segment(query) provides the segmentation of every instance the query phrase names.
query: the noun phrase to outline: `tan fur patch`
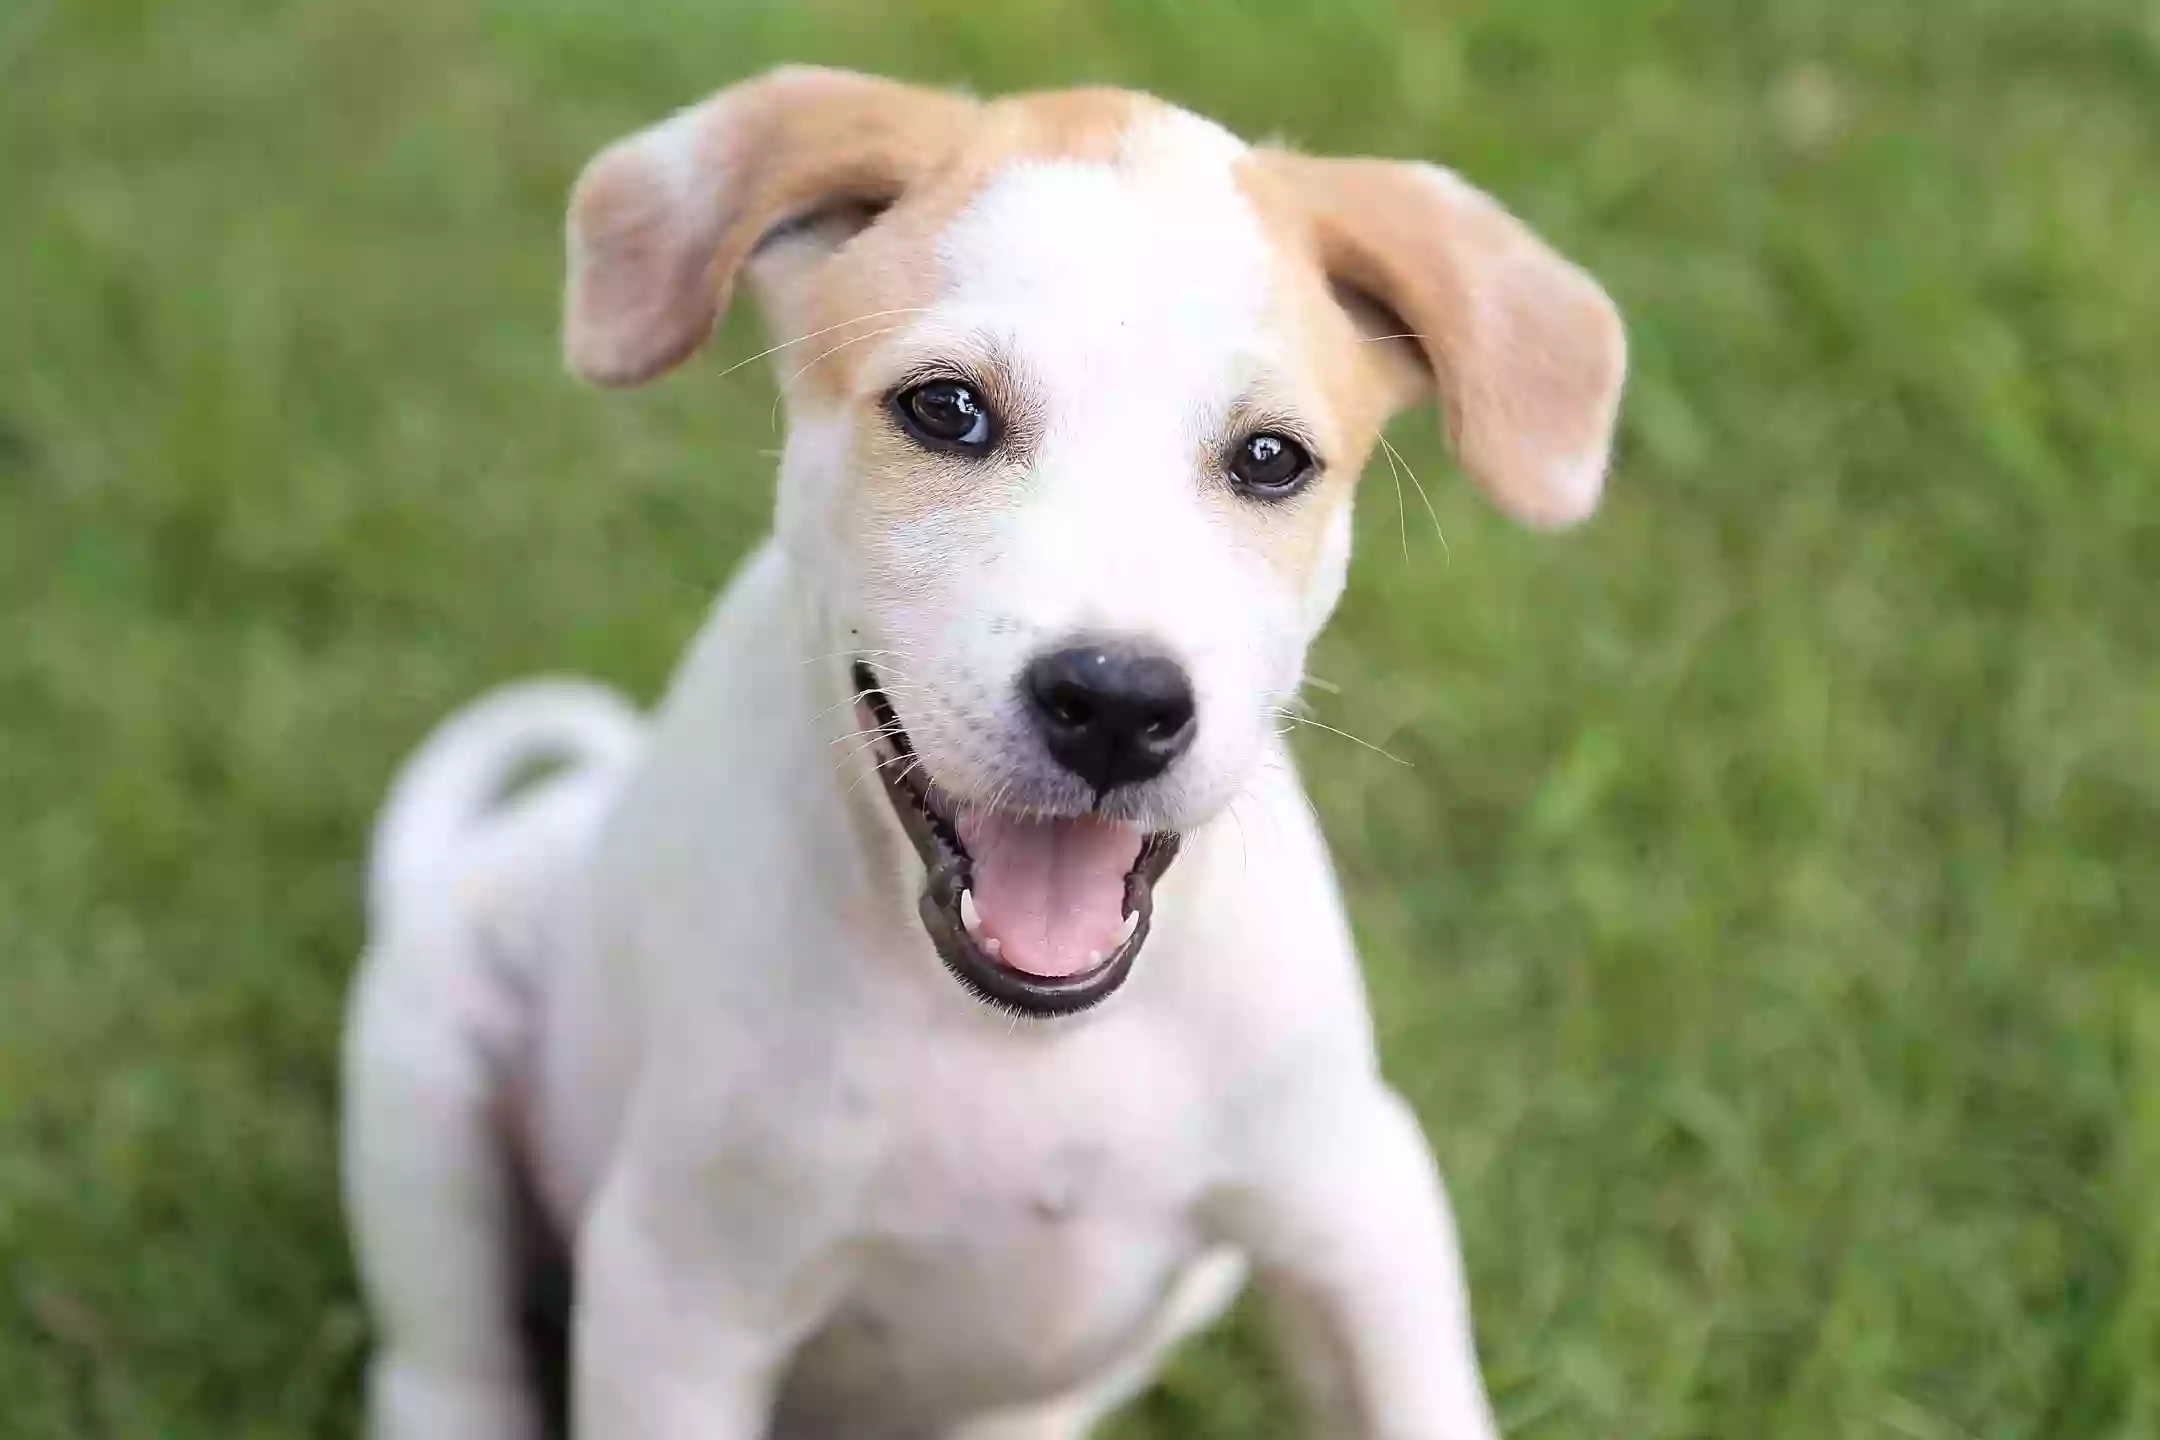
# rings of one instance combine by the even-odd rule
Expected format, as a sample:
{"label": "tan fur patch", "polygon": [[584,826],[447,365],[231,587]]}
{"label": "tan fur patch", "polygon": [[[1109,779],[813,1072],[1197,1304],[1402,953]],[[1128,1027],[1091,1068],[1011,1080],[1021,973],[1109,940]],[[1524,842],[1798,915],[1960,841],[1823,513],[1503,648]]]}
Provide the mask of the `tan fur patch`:
{"label": "tan fur patch", "polygon": [[1611,440],[1625,366],[1625,338],[1616,309],[1593,279],[1555,253],[1489,196],[1435,167],[1371,160],[1327,160],[1280,152],[1258,152],[1248,181],[1288,243],[1297,245],[1337,284],[1371,297],[1405,320],[1436,379],[1462,465],[1506,510],[1531,523],[1563,523],[1580,518],[1595,504]]}
{"label": "tan fur patch", "polygon": [[774,227],[844,200],[884,203],[906,194],[950,155],[970,131],[978,106],[959,97],[841,72],[793,68],[726,90],[696,109],[611,147],[590,164],[571,197],[571,270],[566,306],[565,351],[572,368],[603,384],[636,384],[674,366],[705,341],[750,253]]}
{"label": "tan fur patch", "polygon": [[1169,109],[1148,97],[1113,90],[1087,89],[1015,97],[981,107],[965,140],[857,241],[819,268],[813,284],[783,292],[767,286],[768,317],[779,341],[819,333],[813,353],[782,369],[789,382],[830,400],[854,393],[871,333],[905,322],[908,313],[929,304],[940,284],[935,248],[939,234],[1000,173],[1016,161],[1031,159],[1113,163],[1122,138],[1147,107]]}
{"label": "tan fur patch", "polygon": [[1284,339],[1283,351],[1297,358],[1296,382],[1317,401],[1301,408],[1315,420],[1328,471],[1323,482],[1291,505],[1271,508],[1238,503],[1231,512],[1234,521],[1245,525],[1251,542],[1277,572],[1302,589],[1318,564],[1335,510],[1349,503],[1388,416],[1415,396],[1416,371],[1406,378],[1396,346],[1369,338],[1344,310],[1320,261],[1296,195],[1253,152],[1239,162],[1236,182],[1267,233],[1275,259],[1269,323]]}

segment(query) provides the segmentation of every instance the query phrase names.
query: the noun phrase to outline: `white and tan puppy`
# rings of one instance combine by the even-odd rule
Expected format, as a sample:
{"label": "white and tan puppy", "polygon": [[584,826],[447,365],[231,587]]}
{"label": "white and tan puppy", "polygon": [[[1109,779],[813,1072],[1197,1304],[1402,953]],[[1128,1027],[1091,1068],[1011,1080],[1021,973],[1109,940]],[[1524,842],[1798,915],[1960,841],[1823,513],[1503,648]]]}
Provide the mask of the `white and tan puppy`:
{"label": "white and tan puppy", "polygon": [[[647,381],[694,353],[745,276],[773,328],[790,418],[774,535],[725,594],[654,717],[571,681],[514,688],[446,724],[401,777],[382,820],[346,1070],[348,1196],[380,1340],[370,1391],[378,1440],[528,1440],[544,1423],[517,1317],[537,1239],[574,1254],[573,1431],[584,1440],[1074,1437],[1141,1386],[1164,1349],[1220,1312],[1250,1273],[1280,1314],[1326,1435],[1489,1436],[1449,1210],[1418,1124],[1380,1078],[1358,971],[1326,853],[1277,730],[1346,575],[1355,482],[1387,414],[1437,391],[1464,468],[1507,510],[1536,525],[1574,521],[1597,502],[1623,376],[1623,331],[1605,294],[1488,197],[1441,168],[1252,149],[1215,125],[1138,94],[1076,91],[985,103],[849,74],[792,69],[742,84],[600,154],[577,185],[570,216],[568,363],[602,384]],[[515,778],[550,759],[557,772],[506,797]]]}

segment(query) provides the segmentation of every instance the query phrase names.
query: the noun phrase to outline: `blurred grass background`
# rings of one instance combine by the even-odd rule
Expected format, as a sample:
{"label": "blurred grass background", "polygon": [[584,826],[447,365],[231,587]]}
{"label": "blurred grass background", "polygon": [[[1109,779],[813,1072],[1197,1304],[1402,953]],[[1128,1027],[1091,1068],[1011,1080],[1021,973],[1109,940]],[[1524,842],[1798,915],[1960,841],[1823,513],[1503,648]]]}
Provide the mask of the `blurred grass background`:
{"label": "blurred grass background", "polygon": [[[0,0],[0,1433],[10,1438],[347,1436],[362,1338],[333,1192],[333,1058],[366,822],[396,761],[434,719],[491,683],[537,669],[581,668],[650,696],[770,505],[769,378],[717,372],[758,343],[745,315],[683,377],[629,398],[579,391],[555,359],[561,197],[591,150],[714,86],[781,59],[813,59],[994,90],[1085,80],[1150,87],[1257,136],[1451,162],[1496,191],[1607,280],[1631,319],[1636,365],[1610,508],[1558,539],[1510,530],[1448,471],[1429,415],[1395,429],[1440,508],[1448,550],[1371,475],[1351,593],[1313,668],[1339,687],[1316,711],[1413,761],[1407,771],[1319,733],[1302,750],[1352,898],[1393,1074],[1423,1113],[1457,1197],[1497,1408],[1514,1436],[2153,1437],[2160,1429],[2160,13],[2151,0],[1520,0],[1011,4],[349,0]],[[1193,1353],[1118,1436],[1250,1437],[1294,1433],[1250,1317]]]}

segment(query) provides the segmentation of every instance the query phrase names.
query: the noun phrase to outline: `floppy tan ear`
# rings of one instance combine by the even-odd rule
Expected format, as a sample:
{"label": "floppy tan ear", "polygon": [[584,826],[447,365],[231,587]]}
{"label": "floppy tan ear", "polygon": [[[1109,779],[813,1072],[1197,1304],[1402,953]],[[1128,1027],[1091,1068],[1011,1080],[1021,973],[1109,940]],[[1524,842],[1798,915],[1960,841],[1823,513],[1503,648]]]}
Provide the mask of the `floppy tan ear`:
{"label": "floppy tan ear", "polygon": [[664,122],[615,143],[589,162],[570,200],[564,347],[569,368],[598,384],[629,385],[651,379],[689,357],[709,335],[747,258],[773,229],[845,206],[883,207],[950,156],[976,106],[964,98],[841,71],[789,67],[729,88]]}
{"label": "floppy tan ear", "polygon": [[1266,152],[1260,162],[1279,181],[1278,194],[1304,216],[1319,260],[1336,286],[1381,305],[1413,333],[1439,391],[1462,467],[1506,510],[1530,524],[1559,525],[1582,519],[1596,507],[1608,463],[1625,369],[1625,334],[1616,309],[1596,280],[1549,248],[1500,204],[1447,170],[1429,165]]}

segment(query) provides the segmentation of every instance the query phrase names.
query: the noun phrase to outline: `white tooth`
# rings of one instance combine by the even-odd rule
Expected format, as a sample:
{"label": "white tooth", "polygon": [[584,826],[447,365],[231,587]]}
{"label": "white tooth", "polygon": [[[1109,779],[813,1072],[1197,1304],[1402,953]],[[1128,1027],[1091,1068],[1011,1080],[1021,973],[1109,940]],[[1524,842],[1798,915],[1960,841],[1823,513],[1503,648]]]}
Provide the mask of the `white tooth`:
{"label": "white tooth", "polygon": [[981,942],[985,952],[993,958],[997,958],[1001,955],[1002,945],[999,939],[993,937]]}
{"label": "white tooth", "polygon": [[959,910],[963,925],[967,932],[979,941],[982,937],[981,932],[981,919],[977,905],[971,890],[963,890],[959,902]]}
{"label": "white tooth", "polygon": [[1126,915],[1123,922],[1119,933],[1118,944],[1122,945],[1130,941],[1137,930],[1140,918],[1138,911],[1134,910]]}

